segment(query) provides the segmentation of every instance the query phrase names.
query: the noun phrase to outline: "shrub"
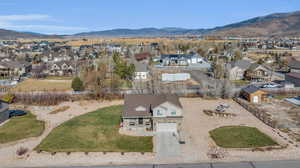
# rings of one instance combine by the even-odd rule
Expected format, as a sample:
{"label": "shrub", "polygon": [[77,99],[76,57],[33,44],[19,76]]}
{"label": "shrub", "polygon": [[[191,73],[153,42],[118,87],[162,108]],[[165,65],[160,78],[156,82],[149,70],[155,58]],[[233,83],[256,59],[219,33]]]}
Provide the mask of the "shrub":
{"label": "shrub", "polygon": [[15,97],[15,95],[11,93],[9,93],[5,94],[2,98],[2,101],[9,103],[12,103],[14,101]]}
{"label": "shrub", "polygon": [[72,89],[75,91],[80,91],[84,90],[84,88],[83,83],[79,77],[75,77],[73,80],[71,86],[72,84]]}
{"label": "shrub", "polygon": [[16,154],[19,156],[21,156],[27,153],[28,151],[28,149],[23,147],[19,147],[21,148],[17,149]]}

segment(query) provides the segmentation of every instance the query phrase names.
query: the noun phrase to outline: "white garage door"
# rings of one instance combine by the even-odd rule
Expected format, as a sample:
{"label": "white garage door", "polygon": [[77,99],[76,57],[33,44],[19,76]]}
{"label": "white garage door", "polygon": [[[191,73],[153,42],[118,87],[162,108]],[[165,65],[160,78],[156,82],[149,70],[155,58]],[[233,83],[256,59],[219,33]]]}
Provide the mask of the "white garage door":
{"label": "white garage door", "polygon": [[177,132],[177,123],[158,123],[157,126],[157,132]]}

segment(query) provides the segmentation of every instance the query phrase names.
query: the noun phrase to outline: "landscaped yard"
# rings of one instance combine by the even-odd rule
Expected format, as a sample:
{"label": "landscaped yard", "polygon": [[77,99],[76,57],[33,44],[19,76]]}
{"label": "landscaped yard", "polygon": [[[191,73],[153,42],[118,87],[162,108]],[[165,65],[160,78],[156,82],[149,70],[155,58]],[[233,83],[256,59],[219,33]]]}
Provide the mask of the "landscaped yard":
{"label": "landscaped yard", "polygon": [[103,108],[98,110],[72,119],[64,123],[53,130],[41,143],[36,149],[39,150],[53,152],[121,152],[152,152],[153,144],[152,137],[137,137],[121,135],[118,131],[121,118],[121,113],[123,106],[114,106]]}
{"label": "landscaped yard", "polygon": [[276,145],[278,144],[268,136],[261,132],[256,128],[252,127],[240,126],[224,126],[226,127],[221,127],[213,130],[209,132],[211,137],[215,141],[218,146],[226,148],[245,148],[260,147]]}
{"label": "landscaped yard", "polygon": [[71,85],[72,80],[44,80],[32,79],[28,79],[18,84],[16,88],[12,89],[15,91],[27,92],[34,91],[65,91],[72,90]]}
{"label": "landscaped yard", "polygon": [[0,128],[0,143],[6,143],[14,141],[31,137],[36,137],[41,135],[44,130],[45,126],[43,121],[41,121],[37,120],[35,115],[28,113],[27,115],[13,118],[2,126]]}

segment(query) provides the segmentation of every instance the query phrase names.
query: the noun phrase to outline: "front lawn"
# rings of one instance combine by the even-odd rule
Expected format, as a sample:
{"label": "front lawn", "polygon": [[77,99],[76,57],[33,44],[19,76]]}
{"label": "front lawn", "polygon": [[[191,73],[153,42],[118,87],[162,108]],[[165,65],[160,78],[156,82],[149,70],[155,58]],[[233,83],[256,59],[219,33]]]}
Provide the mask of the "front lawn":
{"label": "front lawn", "polygon": [[152,137],[138,137],[121,135],[118,131],[121,117],[121,113],[123,106],[114,106],[103,108],[93,112],[80,116],[74,118],[64,123],[53,130],[41,143],[36,149],[37,150],[52,152],[152,152],[153,145]]}
{"label": "front lawn", "polygon": [[211,137],[215,141],[218,146],[226,148],[247,148],[260,147],[276,145],[278,144],[268,136],[261,132],[256,128],[252,127],[240,126],[224,126],[226,127],[221,127],[213,130],[209,132]]}
{"label": "front lawn", "polygon": [[37,120],[35,115],[28,113],[27,115],[13,118],[2,126],[0,128],[0,143],[6,143],[14,141],[31,137],[35,137],[39,136],[43,133],[45,126],[44,122],[42,121]]}

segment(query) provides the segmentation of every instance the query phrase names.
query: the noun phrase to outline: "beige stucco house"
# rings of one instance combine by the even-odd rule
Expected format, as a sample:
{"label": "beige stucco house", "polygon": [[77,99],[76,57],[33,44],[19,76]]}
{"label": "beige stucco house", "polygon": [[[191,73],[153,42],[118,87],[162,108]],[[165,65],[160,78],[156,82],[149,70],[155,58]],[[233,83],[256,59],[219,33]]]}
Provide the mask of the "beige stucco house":
{"label": "beige stucco house", "polygon": [[145,130],[157,132],[173,132],[178,133],[182,129],[183,109],[178,97],[175,95],[148,95],[137,94],[133,95],[125,95],[125,103],[123,112],[122,117],[122,125],[124,129],[133,130]]}

